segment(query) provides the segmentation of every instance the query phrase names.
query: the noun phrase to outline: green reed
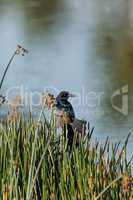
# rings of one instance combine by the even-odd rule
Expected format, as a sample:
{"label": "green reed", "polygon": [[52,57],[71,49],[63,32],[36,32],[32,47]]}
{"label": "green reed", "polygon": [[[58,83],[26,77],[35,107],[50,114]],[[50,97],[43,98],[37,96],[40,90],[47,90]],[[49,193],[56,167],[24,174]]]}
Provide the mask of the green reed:
{"label": "green reed", "polygon": [[36,188],[37,179],[39,182],[39,189],[42,196],[42,200],[54,200],[58,199],[65,200],[91,200],[96,199],[107,200],[132,199],[132,189],[131,160],[127,160],[126,150],[130,133],[122,148],[120,143],[116,144],[111,143],[108,138],[102,145],[92,137],[93,130],[88,130],[86,136],[80,138],[78,142],[75,134],[74,143],[71,152],[64,137],[56,138],[56,129],[52,120],[50,123],[44,118],[36,122],[31,115],[27,120],[21,115],[17,121],[7,122],[4,125],[0,127],[0,199],[7,200],[33,200],[37,199]]}

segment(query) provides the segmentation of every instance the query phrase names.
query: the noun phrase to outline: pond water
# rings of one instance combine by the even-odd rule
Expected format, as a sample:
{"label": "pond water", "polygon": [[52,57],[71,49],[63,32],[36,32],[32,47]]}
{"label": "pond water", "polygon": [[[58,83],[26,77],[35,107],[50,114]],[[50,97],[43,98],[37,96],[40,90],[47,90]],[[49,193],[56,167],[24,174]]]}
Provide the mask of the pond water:
{"label": "pond water", "polygon": [[[85,1],[77,0],[28,0],[20,0],[12,2],[8,0],[0,0],[0,30],[1,34],[0,41],[1,46],[0,53],[1,64],[0,73],[1,77],[7,63],[16,47],[16,44],[20,44],[29,50],[29,54],[24,57],[18,56],[12,64],[4,83],[3,88],[3,93],[15,86],[22,86],[28,91],[43,91],[44,88],[49,88],[55,92],[62,90],[68,90],[78,95],[73,102],[77,117],[85,119],[89,121],[91,126],[95,126],[95,135],[103,141],[108,135],[112,141],[124,140],[133,127],[133,4],[132,0],[83,0]],[[132,144],[133,140],[132,135],[129,142],[129,155],[132,154],[133,148]]]}

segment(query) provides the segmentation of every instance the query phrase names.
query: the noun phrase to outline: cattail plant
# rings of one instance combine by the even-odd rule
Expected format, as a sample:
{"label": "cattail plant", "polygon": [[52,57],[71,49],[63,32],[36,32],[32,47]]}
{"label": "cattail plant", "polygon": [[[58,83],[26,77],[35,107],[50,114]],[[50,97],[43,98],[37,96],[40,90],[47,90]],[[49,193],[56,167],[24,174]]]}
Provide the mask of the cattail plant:
{"label": "cattail plant", "polygon": [[55,200],[62,199],[85,200],[83,199],[92,200],[128,200],[132,199],[133,194],[131,164],[132,159],[128,161],[126,153],[127,144],[130,138],[129,135],[122,148],[119,143],[117,144],[112,144],[108,139],[102,144],[93,138],[92,135],[93,130],[89,129],[86,131],[86,135],[80,138],[77,146],[75,139],[73,145],[71,152],[67,150],[67,142],[62,134],[58,140],[55,136],[57,135],[55,126],[51,119],[50,123],[45,119],[44,111],[37,123],[30,112],[28,119],[20,113],[20,117],[15,120],[7,121],[3,127],[0,127],[0,195],[0,199],[5,200],[21,200],[19,199],[28,200],[38,200],[39,194],[43,200]]}

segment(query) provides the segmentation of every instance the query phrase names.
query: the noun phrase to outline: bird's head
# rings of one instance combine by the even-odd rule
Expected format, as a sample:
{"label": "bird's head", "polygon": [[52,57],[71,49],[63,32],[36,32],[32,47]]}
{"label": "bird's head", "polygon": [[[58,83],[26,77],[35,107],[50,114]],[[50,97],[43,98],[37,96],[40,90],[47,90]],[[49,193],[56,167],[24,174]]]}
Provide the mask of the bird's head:
{"label": "bird's head", "polygon": [[67,100],[71,97],[75,97],[76,96],[72,94],[67,91],[61,91],[57,97],[57,99],[63,100]]}

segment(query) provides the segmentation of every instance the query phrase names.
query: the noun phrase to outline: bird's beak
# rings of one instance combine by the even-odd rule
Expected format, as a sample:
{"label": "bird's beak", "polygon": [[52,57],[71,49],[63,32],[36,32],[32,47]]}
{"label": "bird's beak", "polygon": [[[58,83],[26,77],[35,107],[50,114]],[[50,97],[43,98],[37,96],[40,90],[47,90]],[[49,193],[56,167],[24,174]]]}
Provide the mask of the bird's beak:
{"label": "bird's beak", "polygon": [[75,97],[77,96],[73,94],[69,94],[70,99],[71,98]]}

